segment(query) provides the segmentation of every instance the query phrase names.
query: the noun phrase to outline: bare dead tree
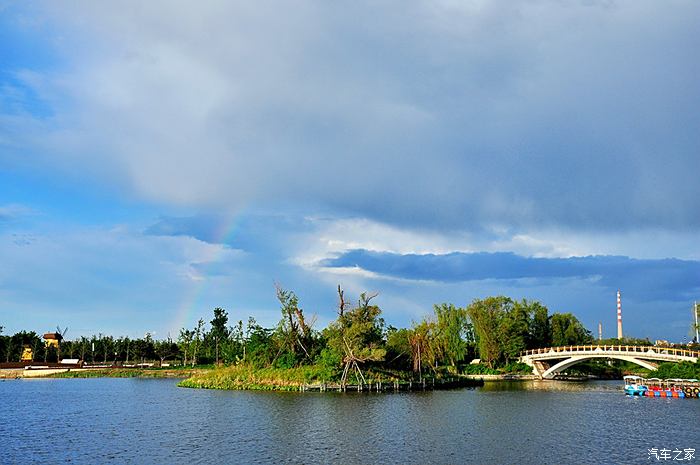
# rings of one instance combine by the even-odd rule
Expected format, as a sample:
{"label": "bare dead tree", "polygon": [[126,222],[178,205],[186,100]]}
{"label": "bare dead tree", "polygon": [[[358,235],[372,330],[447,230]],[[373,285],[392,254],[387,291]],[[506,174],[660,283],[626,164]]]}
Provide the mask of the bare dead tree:
{"label": "bare dead tree", "polygon": [[[303,314],[303,309],[299,308],[297,298],[293,291],[288,291],[283,289],[280,284],[275,283],[277,297],[282,305],[283,318],[285,319],[288,325],[288,330],[284,332],[285,346],[295,355],[298,347],[303,351],[307,358],[310,356],[304,342],[309,340],[315,319],[312,319],[310,323],[307,323]],[[281,347],[275,359],[281,354],[283,347]]]}
{"label": "bare dead tree", "polygon": [[370,301],[379,295],[379,292],[373,292],[368,294],[366,293],[362,293],[358,302],[358,306],[361,308],[367,308],[369,305]]}
{"label": "bare dead tree", "polygon": [[344,313],[346,303],[344,300],[344,292],[341,288],[340,284],[339,283],[337,290],[338,290],[339,300],[339,312],[338,310],[339,317],[342,317]]}
{"label": "bare dead tree", "polygon": [[348,375],[351,370],[354,371],[358,384],[367,384],[362,372],[359,367],[358,362],[362,363],[366,361],[366,359],[360,358],[354,355],[353,351],[348,343],[346,338],[343,337],[344,346],[345,348],[344,367],[341,379],[341,386],[345,387],[347,382]]}

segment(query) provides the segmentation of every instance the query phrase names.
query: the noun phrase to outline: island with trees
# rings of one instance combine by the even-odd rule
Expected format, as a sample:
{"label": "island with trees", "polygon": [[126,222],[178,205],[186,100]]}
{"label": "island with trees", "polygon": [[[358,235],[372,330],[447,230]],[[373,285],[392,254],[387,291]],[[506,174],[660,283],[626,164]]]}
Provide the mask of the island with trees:
{"label": "island with trees", "polygon": [[[349,385],[364,386],[409,384],[448,386],[484,375],[531,375],[531,367],[518,362],[521,351],[544,347],[590,344],[594,341],[591,333],[572,313],[551,313],[543,303],[500,296],[474,300],[464,308],[447,303],[434,305],[432,313],[406,328],[397,328],[386,324],[376,300],[377,294],[362,293],[356,301],[348,301],[342,288],[338,286],[337,316],[325,329],[314,328],[315,319],[306,315],[295,292],[277,286],[276,293],[281,312],[279,323],[271,328],[260,326],[252,316],[245,320],[232,321],[226,309],[216,307],[209,323],[201,318],[194,327],[181,329],[176,339],[157,340],[147,333],[144,338],[113,337],[101,334],[69,340],[64,338],[58,346],[44,344],[37,333],[23,331],[10,336],[0,334],[0,360],[6,365],[19,361],[29,347],[34,361],[50,364],[64,358],[76,359],[93,368],[89,370],[72,370],[55,375],[61,377],[116,376],[169,376],[185,378],[179,386],[195,388],[297,390],[307,386],[332,386],[341,389]],[[579,368],[583,371],[604,376],[621,376],[621,367],[599,362],[590,362]],[[676,374],[700,373],[700,364],[679,367],[672,363],[672,367],[661,365],[660,371]],[[649,344],[647,340],[633,342]]]}

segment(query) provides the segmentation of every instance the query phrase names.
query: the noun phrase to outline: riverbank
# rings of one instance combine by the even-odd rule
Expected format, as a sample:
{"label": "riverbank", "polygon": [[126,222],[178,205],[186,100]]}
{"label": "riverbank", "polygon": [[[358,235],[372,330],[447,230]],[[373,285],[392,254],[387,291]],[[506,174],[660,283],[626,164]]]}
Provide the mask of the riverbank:
{"label": "riverbank", "polygon": [[159,368],[101,368],[99,369],[72,369],[68,372],[60,373],[51,376],[57,378],[97,378],[101,377],[120,378],[170,378],[177,379],[188,378],[194,375],[207,371],[207,369],[195,368],[177,368],[173,369]]}
{"label": "riverbank", "polygon": [[58,368],[42,369],[26,370],[22,368],[14,368],[10,369],[0,369],[0,379],[34,378],[47,377],[63,373],[69,370],[66,368]]}
{"label": "riverbank", "polygon": [[307,366],[292,368],[256,368],[249,365],[233,365],[224,367],[166,368],[94,368],[6,369],[0,370],[0,379],[35,378],[162,378],[181,379],[180,387],[203,389],[238,390],[314,391],[367,390],[401,390],[405,391],[438,388],[477,385],[486,381],[518,381],[539,380],[537,375],[509,374],[474,374],[454,376],[447,378],[428,379],[425,383],[411,379],[410,373],[366,373],[366,383],[359,386],[354,378],[344,387],[340,385],[337,375],[317,366]]}
{"label": "riverbank", "polygon": [[188,378],[194,375],[210,370],[206,368],[97,368],[51,368],[47,369],[4,369],[0,370],[0,379],[35,378],[168,378],[179,379]]}
{"label": "riverbank", "polygon": [[[535,374],[478,374],[452,375],[448,377],[428,378],[425,382],[412,379],[411,373],[398,372],[384,373],[366,372],[366,383],[358,384],[353,377],[346,386],[341,386],[337,374],[318,366],[305,366],[293,368],[256,368],[249,365],[232,365],[219,367],[137,368],[110,367],[94,368],[0,369],[0,379],[42,378],[164,378],[181,379],[177,386],[188,388],[234,390],[317,391],[366,391],[370,390],[391,391],[407,391],[427,389],[440,389],[464,386],[480,385],[484,382],[513,381],[530,381],[541,379]],[[580,381],[596,378],[589,376],[569,376],[565,380]]]}

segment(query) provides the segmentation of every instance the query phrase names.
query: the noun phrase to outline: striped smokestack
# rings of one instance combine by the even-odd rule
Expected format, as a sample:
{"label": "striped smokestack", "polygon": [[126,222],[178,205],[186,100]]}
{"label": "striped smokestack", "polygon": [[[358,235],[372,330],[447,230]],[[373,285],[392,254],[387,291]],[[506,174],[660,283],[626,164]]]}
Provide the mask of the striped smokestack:
{"label": "striped smokestack", "polygon": [[623,339],[622,324],[621,299],[621,294],[619,289],[617,292],[617,337],[619,339]]}

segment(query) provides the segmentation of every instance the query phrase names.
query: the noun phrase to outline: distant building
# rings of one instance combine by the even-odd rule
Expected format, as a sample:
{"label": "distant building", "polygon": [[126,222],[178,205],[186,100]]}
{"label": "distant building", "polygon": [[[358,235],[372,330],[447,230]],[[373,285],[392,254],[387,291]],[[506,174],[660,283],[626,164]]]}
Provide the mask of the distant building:
{"label": "distant building", "polygon": [[44,337],[46,348],[53,347],[57,349],[59,348],[60,341],[61,341],[63,337],[58,333],[46,333],[42,336]]}

